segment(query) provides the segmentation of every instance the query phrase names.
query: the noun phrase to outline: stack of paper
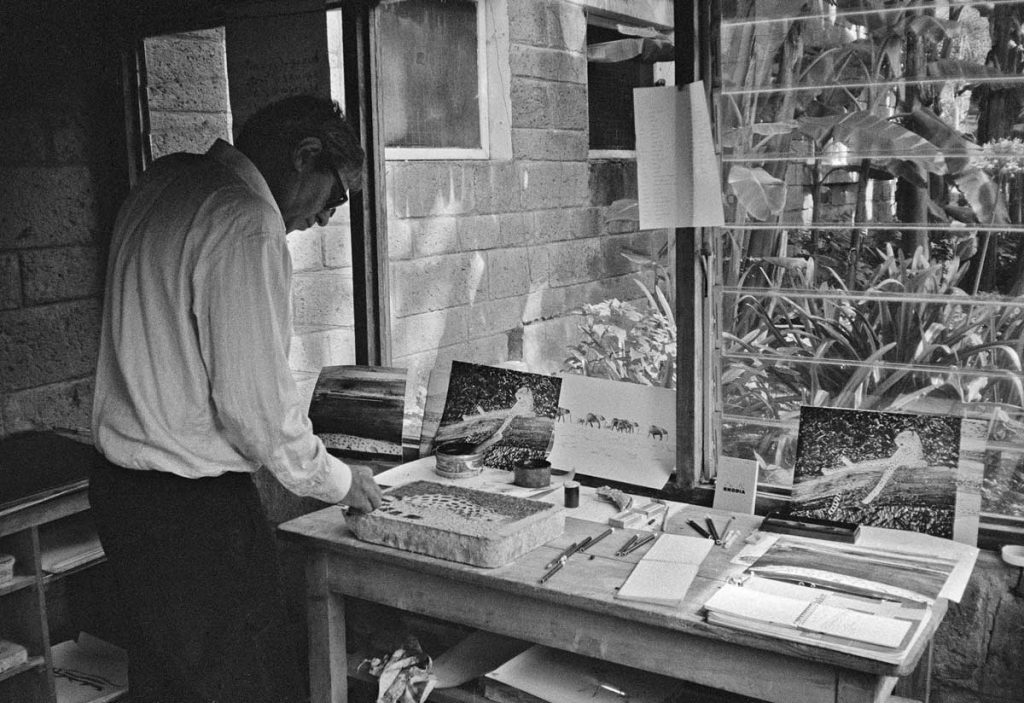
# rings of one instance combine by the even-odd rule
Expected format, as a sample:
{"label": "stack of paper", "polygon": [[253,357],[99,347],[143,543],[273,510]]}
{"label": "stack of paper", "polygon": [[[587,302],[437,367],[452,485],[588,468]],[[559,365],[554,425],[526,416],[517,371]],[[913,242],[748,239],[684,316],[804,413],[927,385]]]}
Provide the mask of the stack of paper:
{"label": "stack of paper", "polygon": [[[679,680],[547,647],[536,645],[489,673],[484,681],[489,693],[491,689],[490,682],[497,682],[541,700],[557,703],[663,703],[671,699],[681,686]],[[522,700],[524,696],[516,696],[516,700]]]}
{"label": "stack of paper", "polygon": [[128,667],[127,654],[123,649],[85,633],[80,633],[77,641],[71,640],[52,646],[53,669],[57,700],[63,703],[105,703],[121,696],[128,689]]}
{"label": "stack of paper", "polygon": [[708,539],[669,534],[662,534],[634,568],[630,575],[614,597],[620,599],[671,606],[679,605],[683,600],[703,560],[714,543]]}
{"label": "stack of paper", "polygon": [[919,630],[918,623],[930,613],[929,608],[855,596],[755,577],[748,578],[742,585],[727,584],[717,591],[705,604],[708,622],[720,624],[797,641],[816,639],[818,644],[832,643],[836,649],[857,653],[862,645],[897,650],[907,648]]}

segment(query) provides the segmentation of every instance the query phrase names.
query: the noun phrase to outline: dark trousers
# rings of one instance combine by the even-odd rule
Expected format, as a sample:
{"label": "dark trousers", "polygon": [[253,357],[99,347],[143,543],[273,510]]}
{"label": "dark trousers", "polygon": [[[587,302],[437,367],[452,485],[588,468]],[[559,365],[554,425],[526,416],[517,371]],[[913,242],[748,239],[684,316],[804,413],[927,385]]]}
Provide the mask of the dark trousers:
{"label": "dark trousers", "polygon": [[187,479],[161,472],[127,470],[101,459],[92,470],[89,492],[92,513],[118,589],[118,596],[128,623],[129,682],[131,703],[291,703],[306,700],[305,678],[289,632],[275,544],[250,474],[231,473],[213,478]]}

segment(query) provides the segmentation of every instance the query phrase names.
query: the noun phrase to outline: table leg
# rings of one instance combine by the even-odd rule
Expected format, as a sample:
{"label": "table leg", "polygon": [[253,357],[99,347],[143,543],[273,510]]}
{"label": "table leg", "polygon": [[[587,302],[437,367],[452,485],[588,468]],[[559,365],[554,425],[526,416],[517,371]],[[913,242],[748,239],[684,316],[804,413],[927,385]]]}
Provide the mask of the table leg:
{"label": "table leg", "polygon": [[313,554],[307,563],[307,580],[309,647],[310,703],[348,703],[347,664],[345,630],[344,599],[342,595],[333,592],[328,588],[327,559],[323,555]]}
{"label": "table leg", "polygon": [[838,669],[837,674],[836,703],[884,703],[889,700],[898,679],[894,677],[873,675],[844,669]]}

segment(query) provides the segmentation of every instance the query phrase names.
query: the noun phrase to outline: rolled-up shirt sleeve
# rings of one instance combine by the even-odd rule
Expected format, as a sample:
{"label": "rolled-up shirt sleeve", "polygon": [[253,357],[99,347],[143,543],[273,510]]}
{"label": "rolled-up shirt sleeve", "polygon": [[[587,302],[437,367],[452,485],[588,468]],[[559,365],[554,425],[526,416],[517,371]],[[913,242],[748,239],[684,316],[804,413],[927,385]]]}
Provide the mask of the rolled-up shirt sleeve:
{"label": "rolled-up shirt sleeve", "polygon": [[352,483],[351,468],[327,452],[321,440],[315,436],[288,363],[291,328],[291,261],[284,235],[261,232],[246,235],[218,250],[204,268],[206,276],[196,284],[206,289],[196,313],[203,358],[207,368],[214,414],[226,437],[245,458],[270,470],[284,487],[297,495],[314,497],[329,502],[339,502],[347,495]]}

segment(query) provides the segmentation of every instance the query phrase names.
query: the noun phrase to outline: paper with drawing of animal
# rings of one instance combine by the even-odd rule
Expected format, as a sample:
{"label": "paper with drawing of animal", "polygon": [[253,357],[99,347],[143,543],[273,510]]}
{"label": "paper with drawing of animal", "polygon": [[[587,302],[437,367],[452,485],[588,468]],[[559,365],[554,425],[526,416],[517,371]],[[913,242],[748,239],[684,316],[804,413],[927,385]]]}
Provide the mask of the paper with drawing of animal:
{"label": "paper with drawing of animal", "polygon": [[825,408],[803,407],[801,411],[794,474],[792,515],[828,519],[923,533],[946,538],[953,538],[957,502],[961,419],[956,417]]}
{"label": "paper with drawing of animal", "polygon": [[667,483],[675,465],[675,392],[670,389],[575,375],[563,375],[554,431],[554,442],[549,459],[553,466],[575,470],[579,474],[629,484],[660,489]]}

